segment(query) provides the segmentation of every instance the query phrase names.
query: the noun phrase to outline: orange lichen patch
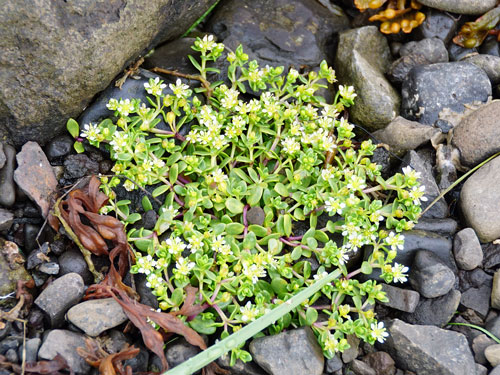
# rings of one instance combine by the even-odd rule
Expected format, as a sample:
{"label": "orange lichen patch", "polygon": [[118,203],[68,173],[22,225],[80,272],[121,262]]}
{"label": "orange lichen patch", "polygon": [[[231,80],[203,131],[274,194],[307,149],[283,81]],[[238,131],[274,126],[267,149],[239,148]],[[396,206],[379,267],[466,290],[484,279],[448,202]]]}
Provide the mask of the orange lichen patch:
{"label": "orange lichen patch", "polygon": [[500,6],[497,7],[489,11],[475,21],[473,22],[466,22],[462,27],[458,34],[453,39],[454,43],[465,48],[473,48],[481,45],[488,34],[496,34],[499,41],[500,41],[500,35],[497,30],[493,30],[500,21]]}
{"label": "orange lichen patch", "polygon": [[354,3],[358,10],[362,11],[363,12],[368,9],[377,9],[381,7],[387,0],[354,0]]}
{"label": "orange lichen patch", "polygon": [[[381,32],[386,34],[397,33],[401,31],[405,33],[410,33],[415,28],[422,24],[425,19],[424,13],[420,12],[422,5],[415,0],[411,0],[408,5],[406,0],[389,0],[386,9],[369,18],[370,21],[381,21],[380,30]],[[369,8],[374,9],[369,4],[376,5],[375,1],[361,0],[359,1],[355,0],[355,5],[362,11]],[[380,6],[382,5],[387,1],[380,2],[379,0]],[[358,7],[358,2],[361,3]],[[362,8],[367,6],[368,8]]]}

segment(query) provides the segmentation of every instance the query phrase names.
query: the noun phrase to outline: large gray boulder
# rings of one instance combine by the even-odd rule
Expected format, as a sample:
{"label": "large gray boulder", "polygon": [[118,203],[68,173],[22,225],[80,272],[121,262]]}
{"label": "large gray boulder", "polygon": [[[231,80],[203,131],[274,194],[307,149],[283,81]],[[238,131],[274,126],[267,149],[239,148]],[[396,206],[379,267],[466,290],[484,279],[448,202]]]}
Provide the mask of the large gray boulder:
{"label": "large gray boulder", "polygon": [[0,138],[9,138],[18,146],[32,139],[43,144],[63,129],[68,118],[77,116],[89,103],[96,93],[101,91],[132,61],[152,46],[180,35],[213,4],[216,0],[81,0],[77,1],[27,0],[3,0],[0,9],[0,83]]}

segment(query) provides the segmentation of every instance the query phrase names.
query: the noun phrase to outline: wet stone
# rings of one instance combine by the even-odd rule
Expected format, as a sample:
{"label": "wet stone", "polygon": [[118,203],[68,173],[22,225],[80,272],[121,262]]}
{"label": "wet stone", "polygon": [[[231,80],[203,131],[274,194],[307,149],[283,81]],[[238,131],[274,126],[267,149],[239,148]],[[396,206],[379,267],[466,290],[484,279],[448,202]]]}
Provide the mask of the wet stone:
{"label": "wet stone", "polygon": [[458,45],[454,43],[450,43],[448,47],[448,52],[450,61],[460,61],[469,55],[477,53],[477,48],[465,48]]}
{"label": "wet stone", "polygon": [[0,205],[6,207],[10,207],[14,204],[16,196],[16,190],[14,182],[15,157],[16,153],[15,148],[7,144],[3,144],[4,154],[6,158],[4,166],[0,170]]}
{"label": "wet stone", "polygon": [[457,20],[451,15],[435,10],[431,8],[427,8],[425,12],[426,18],[422,24],[414,31],[417,36],[423,38],[431,38],[436,37],[440,39],[445,43],[447,43],[453,38],[456,33],[457,25]]}
{"label": "wet stone", "polygon": [[37,236],[40,231],[41,227],[38,225],[27,223],[24,227],[24,250],[28,253],[32,251],[38,247],[38,245],[36,239]]}
{"label": "wet stone", "polygon": [[165,353],[166,358],[169,366],[174,367],[194,356],[201,352],[201,349],[198,347],[190,344],[183,338],[182,338],[167,346]]}
{"label": "wet stone", "polygon": [[59,327],[64,321],[64,315],[68,309],[80,301],[83,296],[84,290],[84,284],[81,276],[75,273],[70,273],[60,277],[54,281],[42,291],[35,301],[35,304],[47,314],[49,318],[52,327]]}
{"label": "wet stone", "polygon": [[74,139],[67,135],[63,135],[57,137],[50,141],[46,147],[46,153],[47,157],[50,161],[54,161],[67,155],[73,150]]}
{"label": "wet stone", "polygon": [[93,281],[93,277],[83,256],[79,250],[73,249],[69,249],[60,256],[59,255],[58,261],[60,269],[60,276],[70,273],[76,273],[80,275],[84,281],[85,284],[89,284]]}
{"label": "wet stone", "polygon": [[14,179],[21,190],[33,201],[38,205],[43,216],[47,216],[50,205],[50,198],[57,186],[57,182],[54,173],[48,160],[40,146],[35,142],[28,142],[23,146],[21,151],[16,156],[18,166],[14,173]]}
{"label": "wet stone", "polygon": [[287,374],[290,375],[304,375],[302,374],[318,375],[322,374],[324,365],[324,357],[322,351],[312,330],[308,327],[292,330],[275,335],[259,338],[252,340],[249,347],[254,361],[271,375]]}

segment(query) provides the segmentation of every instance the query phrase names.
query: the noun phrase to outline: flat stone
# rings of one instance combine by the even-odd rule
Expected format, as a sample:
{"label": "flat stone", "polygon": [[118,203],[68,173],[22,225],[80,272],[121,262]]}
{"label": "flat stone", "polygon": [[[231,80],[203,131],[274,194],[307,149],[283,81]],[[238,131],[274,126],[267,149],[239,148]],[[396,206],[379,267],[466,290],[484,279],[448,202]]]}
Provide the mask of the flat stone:
{"label": "flat stone", "polygon": [[500,309],[500,270],[497,270],[494,275],[493,279],[491,295],[491,306],[496,309]]}
{"label": "flat stone", "polygon": [[13,223],[14,215],[13,213],[7,210],[0,208],[0,233],[7,233],[11,227]]}
{"label": "flat stone", "polygon": [[427,59],[428,63],[448,62],[448,52],[444,43],[441,39],[435,37],[433,38],[427,38],[417,41],[413,41],[406,43],[400,48],[399,52],[401,56],[405,56],[413,54],[422,54]]}
{"label": "flat stone", "polygon": [[371,353],[367,355],[363,358],[363,361],[369,364],[375,371],[377,375],[394,375],[396,371],[395,363],[391,356],[387,353],[382,351],[376,351],[378,352]]}
{"label": "flat stone", "polygon": [[496,6],[496,0],[421,0],[420,3],[429,7],[449,12],[461,14],[474,15],[481,15],[492,9]]}
{"label": "flat stone", "polygon": [[460,152],[460,160],[465,166],[473,167],[494,154],[500,151],[500,128],[497,121],[500,117],[500,100],[495,100],[490,103],[472,112],[463,118],[455,128],[453,134],[452,143]]}
{"label": "flat stone", "polygon": [[79,154],[75,155],[69,155],[64,161],[64,169],[65,167],[64,176],[67,179],[73,179],[80,178],[85,176],[99,173],[99,163],[95,161],[90,159],[87,155],[83,154]]}
{"label": "flat stone", "polygon": [[438,120],[438,115],[445,107],[457,112],[464,112],[464,105],[475,101],[486,102],[492,93],[491,83],[485,72],[473,64],[462,62],[452,62],[450,63],[439,63],[415,67],[408,74],[402,84],[402,105],[401,110],[402,116],[410,120],[415,120],[423,124],[432,125]]}
{"label": "flat stone", "polygon": [[458,225],[457,221],[450,218],[438,219],[421,218],[414,227],[414,230],[419,230],[435,232],[441,234],[447,235],[451,235],[455,233],[457,229]]}
{"label": "flat stone", "polygon": [[497,367],[500,363],[500,344],[497,344],[489,346],[484,350],[484,355],[492,367]]}
{"label": "flat stone", "polygon": [[387,328],[390,335],[384,344],[381,345],[391,356],[395,361],[398,367],[422,375],[473,375],[475,372],[475,365],[473,357],[467,341],[464,335],[453,331],[445,330],[432,326],[421,326],[408,324],[400,320],[396,319],[387,323]]}
{"label": "flat stone", "polygon": [[484,70],[493,85],[500,83],[500,57],[486,54],[478,54],[476,55],[470,56],[461,60],[475,65]]}
{"label": "flat stone", "polygon": [[249,347],[251,353],[254,361],[271,375],[279,375],[283,374],[294,375],[301,375],[306,374],[315,375],[319,375],[323,374],[324,358],[322,351],[312,330],[308,327],[292,330],[272,336],[263,337],[252,340]]}
{"label": "flat stone", "polygon": [[[432,173],[432,165],[412,150],[407,153],[403,160],[401,167],[409,166],[421,175],[418,180],[421,185],[425,186],[425,195],[427,201],[421,201],[421,207],[423,211],[433,200],[439,196],[441,192]],[[442,198],[422,216],[430,219],[431,218],[443,218],[448,216],[448,209],[446,201]]]}
{"label": "flat stone", "polygon": [[424,21],[414,32],[418,38],[430,38],[437,37],[447,44],[456,35],[457,25],[457,20],[451,15],[428,7],[425,11],[426,17]]}
{"label": "flat stone", "polygon": [[90,336],[95,337],[107,330],[115,327],[127,321],[128,319],[119,303],[112,298],[89,300],[78,304],[69,309],[66,316],[67,320]]}
{"label": "flat stone", "polygon": [[465,307],[469,308],[477,312],[482,318],[486,317],[490,308],[490,303],[491,287],[487,285],[483,285],[477,288],[470,288],[461,294],[460,304]]}
{"label": "flat stone", "polygon": [[419,293],[413,290],[399,288],[388,284],[383,284],[383,290],[389,300],[388,302],[378,302],[381,304],[393,308],[397,310],[406,312],[410,313],[414,312],[418,304],[420,297]]}
{"label": "flat stone", "polygon": [[376,371],[372,368],[371,368],[369,364],[366,363],[356,359],[354,359],[351,363],[351,369],[358,375],[377,375]]}
{"label": "flat stone", "polygon": [[500,335],[500,317],[498,316],[491,318],[486,321],[485,328],[487,330],[491,333],[497,337],[499,337]]}
{"label": "flat stone", "polygon": [[406,152],[417,148],[424,143],[429,141],[436,134],[440,133],[440,129],[433,128],[414,121],[410,121],[400,116],[398,116],[383,129],[373,133],[373,137],[377,139],[378,142],[386,144],[391,147],[391,151],[401,156],[405,154]]}
{"label": "flat stone", "polygon": [[498,215],[500,207],[500,156],[484,165],[470,176],[464,184],[460,194],[460,206],[467,225],[473,228],[478,236],[481,242],[490,242],[500,237],[500,215]]}
{"label": "flat stone", "polygon": [[354,86],[356,94],[355,105],[349,110],[353,121],[372,131],[383,128],[399,115],[400,98],[398,93],[387,80],[384,75],[388,70],[392,60],[390,49],[386,39],[378,30],[377,26],[366,26],[360,28],[348,30],[340,34],[337,52],[334,66],[340,83],[347,85]]}
{"label": "flat stone", "polygon": [[409,279],[411,286],[423,296],[427,298],[435,298],[444,295],[450,291],[455,282],[455,275],[451,269],[444,264],[436,255],[429,251],[425,250],[421,250],[416,253],[409,275]]}
{"label": "flat stone", "polygon": [[14,180],[22,191],[32,200],[38,205],[43,216],[46,217],[49,211],[50,205],[50,198],[57,186],[57,182],[54,173],[48,160],[40,146],[35,142],[28,142],[23,146],[21,151],[16,156],[18,166],[14,173]]}
{"label": "flat stone", "polygon": [[7,144],[3,144],[4,155],[6,159],[3,168],[0,169],[0,205],[7,207],[11,207],[15,202],[16,197],[14,179],[13,180],[15,166],[15,162],[16,150],[11,146]]}
{"label": "flat stone", "polygon": [[84,293],[84,284],[81,276],[75,273],[69,273],[55,280],[42,291],[35,301],[35,304],[48,315],[52,327],[58,327],[62,325],[64,321],[64,315],[68,309],[80,301]]}
{"label": "flat stone", "polygon": [[484,353],[485,349],[490,346],[497,343],[485,334],[481,334],[473,339],[472,345],[472,349],[474,354],[474,358],[476,362],[487,366],[487,360]]}
{"label": "flat stone", "polygon": [[6,161],[6,157],[3,148],[3,144],[4,143],[0,142],[0,170],[4,166]]}
{"label": "flat stone", "polygon": [[461,293],[457,290],[452,289],[447,295],[430,299],[422,298],[414,312],[410,314],[406,313],[401,316],[409,323],[423,325],[432,325],[440,327],[443,327],[451,321],[460,303]]}
{"label": "flat stone", "polygon": [[38,353],[39,358],[47,360],[51,360],[58,354],[64,357],[71,369],[77,373],[84,374],[89,374],[90,366],[83,357],[78,354],[76,349],[79,347],[85,348],[85,336],[81,334],[65,330],[54,329],[56,330],[51,330],[45,338],[41,347]]}
{"label": "flat stone", "polygon": [[339,355],[338,353],[330,359],[326,359],[326,373],[330,374],[340,370],[341,371],[343,367],[343,363]]}
{"label": "flat stone", "polygon": [[454,238],[454,254],[457,265],[462,269],[467,270],[471,270],[481,265],[483,258],[483,252],[478,237],[472,228],[465,228],[456,234]]}

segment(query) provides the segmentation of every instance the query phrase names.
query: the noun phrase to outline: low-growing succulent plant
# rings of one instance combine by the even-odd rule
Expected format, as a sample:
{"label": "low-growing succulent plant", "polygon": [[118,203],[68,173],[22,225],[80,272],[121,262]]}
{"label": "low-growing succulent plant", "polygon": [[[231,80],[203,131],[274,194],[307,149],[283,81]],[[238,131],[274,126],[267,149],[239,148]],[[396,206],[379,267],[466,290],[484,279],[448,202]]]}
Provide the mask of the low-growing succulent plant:
{"label": "low-growing succulent plant", "polygon": [[[371,141],[354,142],[353,126],[342,115],[356,97],[353,88],[340,85],[333,103],[327,103],[315,93],[336,81],[335,72],[323,61],[318,72],[303,74],[292,68],[285,72],[283,67],[260,67],[256,61],[249,61],[241,46],[228,53],[227,84],[207,81],[208,73],[218,71],[208,63],[221,57],[226,47],[209,36],[196,40],[193,49],[201,54],[201,60],[191,59],[204,85],[193,90],[181,79],[167,86],[159,77],[145,84],[149,101],[110,99],[108,106],[115,116],[98,124],[86,124],[80,136],[95,146],[107,145],[115,164],[112,170],[117,176],[101,178],[103,191],[112,199],[102,212],[113,212],[128,225],[128,239],[136,251],[136,260],[131,272],[144,274],[162,310],[175,311],[181,307],[187,285],[198,287],[197,302],[204,307],[199,315],[181,317],[196,331],[224,338],[281,305],[322,278],[340,275],[268,326],[267,333],[272,334],[294,327],[311,325],[327,358],[349,347],[345,336],[353,334],[368,342],[383,341],[387,335],[383,324],[377,321],[373,308],[376,301],[387,300],[381,286],[376,280],[360,281],[353,276],[379,269],[384,282],[406,282],[407,267],[393,262],[398,250],[403,248],[404,238],[399,232],[412,228],[421,211],[420,201],[425,200],[424,189],[417,181],[419,174],[409,167],[387,179],[382,178],[379,166],[369,159],[376,147]],[[120,182],[129,191],[156,184],[152,196],[161,203],[155,228],[145,229],[137,225],[142,216],[129,210],[129,201],[118,201],[113,190]],[[251,355],[240,345],[232,350],[231,362],[251,360]],[[355,264],[349,261],[358,251],[370,247],[369,256]],[[145,212],[154,207],[146,194],[142,200]],[[156,127],[162,119],[169,130]]]}

